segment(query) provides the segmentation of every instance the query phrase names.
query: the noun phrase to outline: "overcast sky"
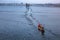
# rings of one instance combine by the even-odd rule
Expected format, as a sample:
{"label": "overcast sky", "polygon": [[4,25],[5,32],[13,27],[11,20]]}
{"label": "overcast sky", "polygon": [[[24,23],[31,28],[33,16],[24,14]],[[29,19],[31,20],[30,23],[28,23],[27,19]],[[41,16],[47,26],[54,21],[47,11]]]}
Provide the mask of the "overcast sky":
{"label": "overcast sky", "polygon": [[20,2],[27,3],[60,3],[60,0],[0,0],[0,3],[22,3]]}

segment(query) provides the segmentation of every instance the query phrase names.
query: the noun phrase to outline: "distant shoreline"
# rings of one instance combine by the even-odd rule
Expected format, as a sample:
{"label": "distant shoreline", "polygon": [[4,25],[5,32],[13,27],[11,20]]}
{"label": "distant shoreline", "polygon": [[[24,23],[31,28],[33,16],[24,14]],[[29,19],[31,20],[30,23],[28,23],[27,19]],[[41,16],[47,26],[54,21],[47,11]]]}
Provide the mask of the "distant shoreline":
{"label": "distant shoreline", "polygon": [[[60,7],[60,4],[30,4],[30,6],[36,6],[47,7]],[[25,4],[21,3],[22,4],[16,3],[0,3],[0,6],[25,6]]]}

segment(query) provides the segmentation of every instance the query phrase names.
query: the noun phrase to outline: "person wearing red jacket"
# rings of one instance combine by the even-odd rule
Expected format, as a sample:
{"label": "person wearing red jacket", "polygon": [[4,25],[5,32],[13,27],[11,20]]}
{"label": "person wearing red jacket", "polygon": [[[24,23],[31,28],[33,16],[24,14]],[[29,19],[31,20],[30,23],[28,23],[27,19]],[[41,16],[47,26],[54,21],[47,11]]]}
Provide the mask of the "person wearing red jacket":
{"label": "person wearing red jacket", "polygon": [[44,35],[45,31],[43,26],[40,24],[38,24],[38,30],[41,31],[41,34]]}

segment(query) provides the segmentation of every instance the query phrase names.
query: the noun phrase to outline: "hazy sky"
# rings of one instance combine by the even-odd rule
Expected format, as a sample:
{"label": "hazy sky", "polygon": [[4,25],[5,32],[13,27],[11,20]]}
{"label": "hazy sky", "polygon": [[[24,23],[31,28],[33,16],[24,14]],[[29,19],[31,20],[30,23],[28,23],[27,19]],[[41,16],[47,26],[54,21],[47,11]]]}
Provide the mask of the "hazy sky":
{"label": "hazy sky", "polygon": [[60,0],[0,0],[0,3],[22,3],[20,2],[27,3],[60,3]]}

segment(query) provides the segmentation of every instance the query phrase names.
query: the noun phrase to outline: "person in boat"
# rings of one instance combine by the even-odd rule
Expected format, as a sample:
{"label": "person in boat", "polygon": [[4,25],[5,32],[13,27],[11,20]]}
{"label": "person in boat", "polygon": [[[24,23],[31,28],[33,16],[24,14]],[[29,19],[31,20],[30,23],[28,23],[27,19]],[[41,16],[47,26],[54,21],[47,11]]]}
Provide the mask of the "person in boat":
{"label": "person in boat", "polygon": [[43,24],[38,24],[38,30],[41,31],[41,34],[44,35],[45,31],[43,26],[41,25]]}
{"label": "person in boat", "polygon": [[31,5],[26,3],[26,8],[28,12],[30,7],[30,6]]}

